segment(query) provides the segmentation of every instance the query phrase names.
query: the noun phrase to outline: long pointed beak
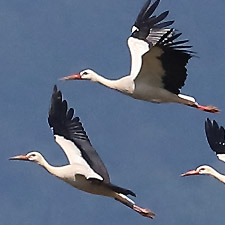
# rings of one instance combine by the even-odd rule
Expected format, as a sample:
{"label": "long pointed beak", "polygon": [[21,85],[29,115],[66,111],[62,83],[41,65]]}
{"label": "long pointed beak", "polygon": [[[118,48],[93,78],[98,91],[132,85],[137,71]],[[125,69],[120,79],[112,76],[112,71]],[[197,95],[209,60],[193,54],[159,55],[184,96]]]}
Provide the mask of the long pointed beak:
{"label": "long pointed beak", "polygon": [[81,80],[82,79],[80,74],[72,74],[74,75],[70,75],[65,77],[60,78],[60,80]]}
{"label": "long pointed beak", "polygon": [[184,176],[199,175],[199,171],[193,170],[189,170],[191,171],[187,171],[186,173],[181,174],[182,178]]}
{"label": "long pointed beak", "polygon": [[27,156],[25,155],[17,155],[19,156],[10,157],[9,160],[23,160],[28,161],[29,160]]}

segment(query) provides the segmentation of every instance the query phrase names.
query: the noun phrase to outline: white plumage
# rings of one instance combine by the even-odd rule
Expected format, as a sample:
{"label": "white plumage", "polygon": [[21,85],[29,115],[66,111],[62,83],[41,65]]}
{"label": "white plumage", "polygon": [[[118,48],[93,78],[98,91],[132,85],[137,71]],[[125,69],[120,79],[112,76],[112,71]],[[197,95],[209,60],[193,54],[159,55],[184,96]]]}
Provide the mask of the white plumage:
{"label": "white plumage", "polygon": [[132,28],[132,33],[127,42],[130,51],[131,59],[131,67],[130,74],[118,80],[109,80],[89,69],[83,70],[78,74],[74,74],[60,79],[65,80],[90,80],[101,84],[116,90],[136,99],[157,103],[177,103],[189,106],[205,111],[213,113],[219,112],[219,108],[212,106],[205,106],[199,105],[193,97],[184,95],[180,95],[180,90],[184,85],[187,75],[186,65],[194,53],[190,50],[191,46],[187,45],[188,40],[177,40],[182,33],[175,33],[175,29],[168,27],[175,21],[163,21],[167,16],[169,12],[165,11],[158,16],[153,15],[154,12],[161,0],[156,0],[151,6],[151,0],[148,0],[141,10]]}
{"label": "white plumage", "polygon": [[[219,127],[216,121],[210,121],[208,118],[205,123],[205,130],[208,142],[211,148],[216,154],[219,160],[225,162],[225,131],[223,127]],[[203,165],[194,170],[191,170],[183,174],[182,175],[182,176],[199,175],[209,175],[219,180],[224,183],[225,183],[225,175],[219,173],[219,172],[207,165]]]}
{"label": "white plumage", "polygon": [[63,166],[58,166],[58,167],[50,165],[39,152],[31,152],[27,154],[16,156],[9,159],[14,160],[22,160],[34,162],[46,169],[49,173],[57,177],[67,183],[81,190],[89,193],[111,197],[127,206],[145,217],[154,218],[154,213],[147,209],[137,206],[134,201],[127,197],[127,195],[137,196],[132,191],[115,185],[111,184],[108,172],[104,164],[98,154],[93,147],[78,117],[74,117],[74,109],[68,109],[66,100],[62,100],[62,95],[60,91],[58,91],[55,85],[51,100],[51,106],[49,112],[48,123],[53,132],[56,143],[62,148],[70,164]]}

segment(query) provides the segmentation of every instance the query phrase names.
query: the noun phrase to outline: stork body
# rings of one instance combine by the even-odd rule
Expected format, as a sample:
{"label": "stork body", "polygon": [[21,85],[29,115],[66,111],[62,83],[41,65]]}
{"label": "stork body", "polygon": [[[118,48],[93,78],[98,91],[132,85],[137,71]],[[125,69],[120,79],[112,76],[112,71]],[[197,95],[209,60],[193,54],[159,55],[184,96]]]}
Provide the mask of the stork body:
{"label": "stork body", "polygon": [[186,95],[180,94],[180,90],[184,85],[187,75],[186,64],[193,55],[192,51],[189,50],[191,46],[185,45],[189,40],[181,40],[175,41],[182,33],[175,33],[175,29],[168,27],[175,21],[163,21],[170,12],[166,11],[155,17],[153,14],[158,5],[161,0],[156,0],[151,6],[151,0],[148,0],[141,10],[132,28],[132,33],[127,42],[131,56],[131,69],[129,75],[117,80],[109,80],[89,69],[83,70],[78,74],[74,74],[60,79],[65,80],[88,80],[99,83],[105,86],[123,93],[137,99],[155,103],[178,103],[197,108],[201,110],[213,113],[219,112],[219,108],[212,106],[203,106],[198,104],[194,98]]}
{"label": "stork body", "polygon": [[22,160],[34,162],[46,169],[49,173],[78,189],[92,194],[101,195],[113,198],[118,201],[129,207],[143,216],[153,218],[154,214],[150,210],[137,206],[127,195],[137,196],[132,191],[112,184],[110,180],[108,172],[103,162],[91,144],[89,139],[78,117],[73,117],[74,113],[74,109],[70,108],[68,111],[67,102],[62,99],[62,95],[60,91],[58,91],[55,85],[51,100],[51,106],[48,119],[49,125],[52,129],[56,143],[62,148],[69,162],[68,165],[56,167],[49,164],[39,152],[31,152],[24,155],[20,155],[10,158],[12,160]]}
{"label": "stork body", "polygon": [[[219,126],[215,120],[211,122],[208,118],[205,123],[205,130],[207,139],[209,144],[211,148],[216,154],[219,160],[225,162],[225,131],[223,127],[219,127]],[[221,174],[213,168],[207,165],[203,165],[194,170],[191,170],[187,172],[182,174],[181,176],[201,175],[208,175],[213,177],[224,183],[225,183],[225,175]]]}

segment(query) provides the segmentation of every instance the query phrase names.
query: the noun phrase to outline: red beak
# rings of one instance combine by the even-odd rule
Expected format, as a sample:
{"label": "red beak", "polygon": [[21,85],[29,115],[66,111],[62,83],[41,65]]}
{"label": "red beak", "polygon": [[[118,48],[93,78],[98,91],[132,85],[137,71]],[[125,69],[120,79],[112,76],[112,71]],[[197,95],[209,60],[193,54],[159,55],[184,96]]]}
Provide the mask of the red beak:
{"label": "red beak", "polygon": [[181,174],[181,176],[188,176],[195,175],[199,175],[199,171],[193,170],[191,170],[185,173]]}
{"label": "red beak", "polygon": [[27,156],[25,155],[17,155],[19,156],[10,157],[9,160],[23,160],[28,161],[29,160]]}
{"label": "red beak", "polygon": [[72,75],[67,76],[65,77],[59,79],[61,80],[81,80],[82,79],[80,74],[74,74]]}

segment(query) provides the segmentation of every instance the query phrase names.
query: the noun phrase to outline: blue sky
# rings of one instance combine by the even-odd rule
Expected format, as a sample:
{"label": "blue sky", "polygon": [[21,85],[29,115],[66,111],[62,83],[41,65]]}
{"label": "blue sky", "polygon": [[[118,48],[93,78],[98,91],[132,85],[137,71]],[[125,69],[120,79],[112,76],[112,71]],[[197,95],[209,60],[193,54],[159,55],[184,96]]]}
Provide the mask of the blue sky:
{"label": "blue sky", "polygon": [[[200,104],[214,104],[222,110],[222,114],[214,115],[176,104],[159,105],[135,100],[99,85],[88,82],[59,82],[58,78],[87,68],[91,68],[111,79],[115,79],[129,73],[130,61],[126,40],[130,33],[130,28],[145,0],[95,0],[63,0],[36,1],[20,0],[0,0],[0,87],[1,103],[0,116],[1,132],[0,139],[1,149],[0,166],[1,176],[0,195],[1,199],[0,212],[0,220],[2,224],[13,225],[19,224],[28,225],[52,224],[56,225],[67,224],[91,225],[108,224],[151,224],[160,225],[171,224],[175,225],[224,224],[225,185],[207,176],[181,178],[179,174],[203,164],[209,164],[222,173],[225,173],[225,165],[218,160],[207,144],[204,132],[204,120],[208,117],[225,126],[225,116],[224,91],[225,77],[224,62],[225,56],[224,47],[225,27],[224,16],[225,2],[221,0],[216,1],[174,0],[162,0],[156,12],[170,11],[168,18],[175,20],[174,27],[181,31],[183,40],[188,38],[198,56],[190,60],[188,67],[188,77],[182,93],[194,96]],[[111,176],[112,183],[131,189],[137,194],[136,203],[149,208],[158,215],[154,221],[150,221],[114,200],[81,192],[50,175],[36,164],[8,161],[8,157],[34,150],[40,151],[52,165],[62,165],[66,163],[64,155],[54,141],[47,123],[47,116],[53,84],[56,84],[82,121],[92,143],[105,163]]]}

